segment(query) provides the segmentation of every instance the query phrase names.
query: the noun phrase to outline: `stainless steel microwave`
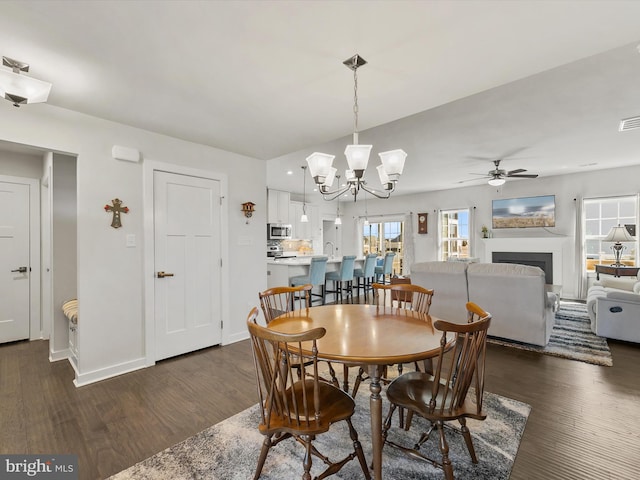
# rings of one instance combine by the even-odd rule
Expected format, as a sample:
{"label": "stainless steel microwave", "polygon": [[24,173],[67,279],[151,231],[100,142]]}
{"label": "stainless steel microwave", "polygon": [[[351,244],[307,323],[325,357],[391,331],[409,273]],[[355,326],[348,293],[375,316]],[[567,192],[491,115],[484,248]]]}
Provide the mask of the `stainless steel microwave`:
{"label": "stainless steel microwave", "polygon": [[267,224],[267,240],[284,240],[292,238],[292,226],[289,224]]}

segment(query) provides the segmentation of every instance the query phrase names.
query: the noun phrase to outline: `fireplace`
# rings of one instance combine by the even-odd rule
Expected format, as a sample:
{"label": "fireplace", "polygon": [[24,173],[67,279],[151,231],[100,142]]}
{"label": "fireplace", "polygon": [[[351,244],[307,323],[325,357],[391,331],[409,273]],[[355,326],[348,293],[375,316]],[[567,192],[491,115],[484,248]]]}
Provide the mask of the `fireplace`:
{"label": "fireplace", "polygon": [[492,263],[510,263],[540,267],[545,273],[545,284],[553,284],[553,253],[525,252],[504,252],[494,251],[492,254]]}

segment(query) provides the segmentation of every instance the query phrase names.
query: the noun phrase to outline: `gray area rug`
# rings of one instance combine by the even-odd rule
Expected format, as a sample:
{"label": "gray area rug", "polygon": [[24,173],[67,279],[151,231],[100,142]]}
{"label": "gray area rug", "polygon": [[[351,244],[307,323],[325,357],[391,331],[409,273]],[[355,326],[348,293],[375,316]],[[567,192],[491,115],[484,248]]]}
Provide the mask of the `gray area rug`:
{"label": "gray area rug", "polygon": [[590,327],[590,321],[585,304],[580,302],[560,301],[560,307],[556,313],[556,318],[549,343],[544,347],[495,338],[488,339],[490,343],[508,346],[555,356],[603,366],[613,366],[611,353],[606,339],[593,334]]}
{"label": "gray area rug", "polygon": [[[113,476],[110,480],[243,480],[252,479],[263,439],[257,428],[259,421],[259,411],[256,405],[187,439]],[[510,474],[531,407],[524,403],[485,392],[485,406],[488,416],[484,422],[468,420],[479,462],[475,466],[471,461],[461,435],[447,432],[455,479],[493,480],[508,479]],[[280,480],[301,478],[303,470],[302,461],[304,448],[294,440],[289,438],[271,449],[260,478],[266,480]],[[383,477],[392,480],[443,479],[443,472],[427,463],[409,458],[399,450],[386,445],[383,451]],[[331,431],[318,437],[314,443],[321,452],[333,459],[346,457],[351,441],[344,421],[332,427]],[[357,409],[353,419],[368,462],[371,450],[368,388],[361,388],[356,398]],[[398,428],[396,415],[388,437],[401,444],[414,445],[425,423],[422,418],[414,418],[410,433]],[[350,462],[337,474],[329,478],[339,480],[362,479],[363,475],[358,462],[354,460]],[[433,458],[440,458],[436,440],[431,438],[423,450]],[[322,461],[314,457],[311,475],[318,475],[323,469]],[[389,406],[383,393],[383,415]]]}

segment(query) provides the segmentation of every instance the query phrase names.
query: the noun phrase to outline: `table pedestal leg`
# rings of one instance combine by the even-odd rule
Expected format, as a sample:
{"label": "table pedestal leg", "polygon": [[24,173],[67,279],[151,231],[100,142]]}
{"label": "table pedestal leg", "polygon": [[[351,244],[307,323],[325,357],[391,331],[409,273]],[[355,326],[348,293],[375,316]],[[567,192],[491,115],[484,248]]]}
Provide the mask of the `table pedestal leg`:
{"label": "table pedestal leg", "polygon": [[370,386],[371,395],[370,398],[370,406],[371,426],[373,458],[373,478],[376,480],[382,480],[382,450],[383,446],[382,439],[382,399],[380,395],[381,390],[380,379],[383,366],[369,366],[369,375],[371,379]]}

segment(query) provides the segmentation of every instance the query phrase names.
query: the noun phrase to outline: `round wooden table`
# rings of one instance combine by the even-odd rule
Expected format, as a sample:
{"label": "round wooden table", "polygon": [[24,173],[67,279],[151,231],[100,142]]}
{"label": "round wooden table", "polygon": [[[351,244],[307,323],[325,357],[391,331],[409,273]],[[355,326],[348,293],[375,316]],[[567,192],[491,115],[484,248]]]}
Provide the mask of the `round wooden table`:
{"label": "round wooden table", "polygon": [[317,341],[318,351],[318,358],[333,362],[368,365],[371,382],[370,410],[373,453],[373,473],[376,480],[382,480],[382,406],[380,378],[384,366],[401,363],[410,363],[438,356],[440,345],[441,333],[434,328],[435,317],[408,310],[370,305],[347,304],[327,305],[294,311],[278,317],[268,324],[268,328],[285,333],[293,333],[323,326],[326,330],[326,335]]}

